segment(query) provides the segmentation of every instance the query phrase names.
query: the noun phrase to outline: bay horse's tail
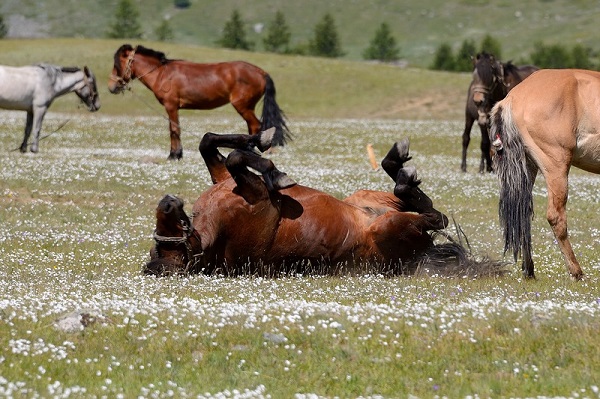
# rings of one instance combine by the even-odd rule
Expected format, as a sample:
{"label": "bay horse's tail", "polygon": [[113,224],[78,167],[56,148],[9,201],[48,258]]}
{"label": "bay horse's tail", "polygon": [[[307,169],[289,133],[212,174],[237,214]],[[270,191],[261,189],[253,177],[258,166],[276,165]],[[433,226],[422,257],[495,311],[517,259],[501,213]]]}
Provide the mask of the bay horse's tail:
{"label": "bay horse's tail", "polygon": [[511,99],[498,102],[491,112],[491,123],[490,136],[495,150],[494,163],[494,169],[498,176],[500,184],[499,203],[499,219],[504,231],[504,253],[511,250],[516,261],[520,253],[525,254],[531,254],[531,224],[534,212],[532,191],[534,179],[527,164],[528,160],[520,133],[513,119]]}
{"label": "bay horse's tail", "polygon": [[291,140],[291,135],[285,121],[285,116],[283,112],[279,107],[276,101],[276,91],[274,83],[269,74],[265,74],[266,85],[263,100],[263,109],[261,119],[261,130],[263,131],[273,127],[277,128],[271,145],[278,146],[283,146],[289,140]]}

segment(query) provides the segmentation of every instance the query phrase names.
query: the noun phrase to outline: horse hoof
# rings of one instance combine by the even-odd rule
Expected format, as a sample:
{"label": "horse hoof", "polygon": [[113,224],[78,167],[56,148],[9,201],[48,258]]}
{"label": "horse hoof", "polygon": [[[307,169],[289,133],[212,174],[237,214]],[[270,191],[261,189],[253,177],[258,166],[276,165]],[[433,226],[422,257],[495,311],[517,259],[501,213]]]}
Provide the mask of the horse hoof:
{"label": "horse hoof", "polygon": [[255,146],[259,151],[263,153],[271,148],[274,136],[277,128],[273,127],[266,130],[262,131],[258,134],[254,136],[251,141],[251,144]]}
{"label": "horse hoof", "polygon": [[269,191],[280,190],[288,188],[298,184],[285,173],[275,169],[275,170],[269,172],[264,175],[265,184],[266,184]]}
{"label": "horse hoof", "polygon": [[397,151],[399,159],[402,162],[406,162],[412,158],[413,157],[409,157],[409,147],[410,141],[406,138],[405,138],[400,141],[395,143],[395,147]]}

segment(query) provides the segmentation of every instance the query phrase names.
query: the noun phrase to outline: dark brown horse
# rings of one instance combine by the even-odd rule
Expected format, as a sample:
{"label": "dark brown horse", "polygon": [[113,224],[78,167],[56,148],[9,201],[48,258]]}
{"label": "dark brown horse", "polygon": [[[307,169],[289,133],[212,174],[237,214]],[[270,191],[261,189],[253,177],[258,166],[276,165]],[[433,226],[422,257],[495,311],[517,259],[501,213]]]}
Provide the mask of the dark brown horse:
{"label": "dark brown horse", "polygon": [[[182,199],[166,195],[157,206],[156,244],[151,251],[151,260],[144,268],[145,274],[164,275],[187,273],[198,273],[232,275],[253,274],[274,276],[289,273],[305,273],[334,274],[344,270],[352,272],[361,265],[377,263],[387,272],[397,274],[412,273],[419,267],[439,267],[438,262],[453,262],[461,267],[463,273],[490,274],[489,264],[481,265],[469,261],[466,250],[457,243],[434,244],[429,232],[442,229],[448,224],[448,219],[433,207],[432,200],[420,190],[415,168],[403,166],[408,159],[408,140],[395,144],[381,164],[395,182],[394,193],[362,190],[342,201],[320,191],[297,184],[274,166],[272,162],[249,150],[254,146],[265,145],[264,132],[259,136],[206,134],[201,141],[200,149],[215,184],[200,196],[193,207],[191,220],[184,211]],[[236,148],[226,158],[219,152],[218,147]],[[261,176],[249,171],[248,166],[259,172]]]}
{"label": "dark brown horse", "polygon": [[[274,84],[268,73],[256,66],[243,61],[215,63],[195,63],[187,61],[167,59],[164,53],[152,50],[139,45],[135,47],[125,43],[115,52],[113,69],[108,85],[109,91],[114,94],[122,92],[132,80],[137,79],[153,92],[158,101],[164,106],[168,116],[171,145],[169,159],[181,159],[183,151],[180,138],[179,109],[213,109],[230,103],[247,123],[249,134],[256,134],[271,127],[276,127],[273,145],[283,145],[290,136],[283,113],[276,101],[276,92]],[[261,121],[255,116],[255,107],[262,97],[263,105]]]}
{"label": "dark brown horse", "polygon": [[511,61],[504,63],[497,61],[493,55],[484,52],[477,55],[473,60],[473,77],[468,90],[465,113],[465,126],[462,137],[462,155],[461,170],[466,173],[467,165],[467,151],[470,140],[470,135],[473,124],[477,120],[481,133],[481,157],[479,169],[480,173],[492,171],[492,162],[490,150],[490,142],[488,126],[488,115],[494,105],[506,96],[508,92],[538,68],[532,65],[516,66]]}
{"label": "dark brown horse", "polygon": [[491,114],[491,134],[495,139],[493,146],[496,152],[495,164],[500,182],[500,196],[499,209],[500,221],[504,229],[505,251],[512,250],[516,261],[519,254],[523,256],[522,270],[526,278],[534,278],[534,264],[532,258],[531,233],[531,221],[533,214],[533,199],[532,190],[538,171],[542,172],[546,182],[548,198],[546,216],[564,258],[567,269],[574,279],[580,279],[583,273],[574,253],[568,237],[566,207],[568,195],[568,173],[572,166],[594,173],[600,173],[600,73],[595,71],[547,69],[538,71],[510,92],[507,98],[497,104]]}

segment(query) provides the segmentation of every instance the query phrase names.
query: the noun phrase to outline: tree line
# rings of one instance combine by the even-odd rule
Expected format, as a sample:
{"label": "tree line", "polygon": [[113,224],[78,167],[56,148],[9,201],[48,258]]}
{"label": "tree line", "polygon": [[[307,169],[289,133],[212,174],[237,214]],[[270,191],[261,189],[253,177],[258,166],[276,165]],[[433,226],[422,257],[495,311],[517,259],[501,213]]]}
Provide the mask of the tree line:
{"label": "tree line", "polygon": [[[518,60],[514,63],[523,64],[532,64],[542,68],[571,68],[600,70],[600,64],[594,61],[598,56],[592,49],[579,44],[569,47],[559,44],[548,45],[538,41],[533,44],[533,49],[528,60]],[[437,48],[433,62],[430,68],[436,70],[466,72],[474,70],[471,57],[478,53],[486,52],[494,55],[496,59],[502,60],[502,51],[500,42],[488,34],[484,36],[478,49],[473,40],[464,40],[455,55],[449,43],[443,43]]]}
{"label": "tree line", "polygon": [[[266,27],[266,31],[261,43],[264,50],[272,53],[307,55],[335,58],[345,56],[341,43],[334,18],[330,13],[326,13],[314,27],[312,37],[305,43],[292,45],[290,28],[282,11],[277,11]],[[560,44],[547,45],[542,42],[535,42],[529,60],[516,60],[520,64],[533,64],[541,68],[575,68],[600,70],[600,63],[594,61],[600,57],[591,48],[578,44],[570,48]],[[472,39],[465,39],[455,53],[450,43],[442,43],[436,50],[430,69],[461,72],[467,72],[473,70],[472,57],[481,52],[492,54],[498,59],[502,59],[501,43],[489,34],[484,36],[478,48]],[[113,21],[105,35],[110,38],[142,38],[142,30],[139,21],[139,12],[132,0],[120,0],[117,6]],[[365,60],[376,60],[384,62],[391,62],[400,60],[400,48],[387,23],[383,22],[379,26],[362,55]],[[258,45],[247,38],[245,24],[239,10],[233,10],[229,19],[225,24],[220,37],[215,44],[225,48],[248,50],[254,50]],[[163,19],[154,32],[155,38],[160,41],[169,41],[174,39],[174,34],[168,19]],[[186,8],[191,5],[190,0],[173,0],[176,8]],[[6,36],[8,29],[0,13],[0,38]]]}

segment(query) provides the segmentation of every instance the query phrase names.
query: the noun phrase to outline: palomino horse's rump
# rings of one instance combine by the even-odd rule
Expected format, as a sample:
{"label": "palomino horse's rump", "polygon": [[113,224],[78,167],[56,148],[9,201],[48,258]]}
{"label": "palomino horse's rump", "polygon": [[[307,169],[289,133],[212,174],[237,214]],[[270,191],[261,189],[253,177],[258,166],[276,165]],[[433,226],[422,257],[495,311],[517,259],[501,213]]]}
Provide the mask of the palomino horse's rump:
{"label": "palomino horse's rump", "polygon": [[529,77],[511,91],[506,98],[494,107],[491,117],[491,137],[495,151],[495,164],[500,182],[500,200],[499,207],[500,221],[504,228],[505,250],[512,250],[515,258],[521,253],[523,260],[523,272],[526,277],[534,278],[534,267],[531,252],[531,221],[533,214],[533,202],[532,191],[537,172],[541,171],[545,177],[548,199],[546,216],[558,243],[570,275],[577,280],[583,275],[568,238],[566,208],[568,193],[568,175],[571,165],[595,173],[600,173],[600,97],[600,72],[581,70],[540,70]]}

